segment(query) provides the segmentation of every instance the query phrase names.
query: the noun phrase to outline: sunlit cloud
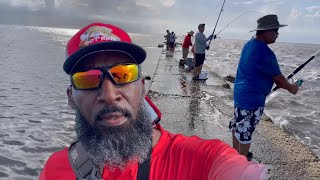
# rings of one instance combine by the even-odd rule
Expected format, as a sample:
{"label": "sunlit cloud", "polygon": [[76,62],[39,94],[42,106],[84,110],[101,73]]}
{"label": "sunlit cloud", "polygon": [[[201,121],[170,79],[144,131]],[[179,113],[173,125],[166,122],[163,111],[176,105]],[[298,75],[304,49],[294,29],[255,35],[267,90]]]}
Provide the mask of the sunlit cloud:
{"label": "sunlit cloud", "polygon": [[253,0],[251,1],[247,1],[239,2],[235,2],[232,4],[239,5],[249,5],[253,4],[257,2],[257,0]]}
{"label": "sunlit cloud", "polygon": [[308,6],[310,7],[306,7],[305,9],[310,12],[319,11],[320,11],[320,6]]}
{"label": "sunlit cloud", "polygon": [[169,7],[173,6],[176,2],[175,0],[160,0],[161,3],[165,6]]}

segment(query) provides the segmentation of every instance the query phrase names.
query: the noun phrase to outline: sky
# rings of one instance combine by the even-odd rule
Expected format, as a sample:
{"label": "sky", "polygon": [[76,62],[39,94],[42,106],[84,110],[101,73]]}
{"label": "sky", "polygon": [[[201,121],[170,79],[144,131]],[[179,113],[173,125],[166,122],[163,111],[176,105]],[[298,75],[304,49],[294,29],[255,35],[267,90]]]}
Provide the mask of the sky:
{"label": "sky", "polygon": [[[185,35],[189,30],[197,31],[197,25],[204,22],[206,26],[205,34],[210,35],[213,31],[224,0],[116,0],[93,0],[89,1],[83,0],[0,0],[0,24],[15,24],[41,26],[60,27],[79,28],[92,22],[97,21],[114,24],[121,27],[127,31],[133,33],[164,34],[167,29],[174,32],[178,35]],[[219,20],[215,32],[216,33],[222,30],[218,37],[225,39],[249,39],[255,34],[248,32],[256,28],[258,18],[268,14],[277,14],[280,24],[287,24],[289,25],[280,29],[278,41],[283,42],[311,43],[320,44],[320,0],[226,0]]]}

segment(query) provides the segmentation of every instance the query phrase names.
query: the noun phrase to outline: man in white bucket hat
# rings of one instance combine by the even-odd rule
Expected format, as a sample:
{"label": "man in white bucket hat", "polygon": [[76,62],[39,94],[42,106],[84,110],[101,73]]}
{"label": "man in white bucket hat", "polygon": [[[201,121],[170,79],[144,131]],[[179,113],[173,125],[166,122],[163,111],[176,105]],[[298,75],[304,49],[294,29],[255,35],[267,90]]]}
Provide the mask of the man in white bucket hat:
{"label": "man in white bucket hat", "polygon": [[256,31],[256,36],[247,42],[244,46],[242,50],[235,80],[234,87],[234,117],[230,122],[229,127],[232,131],[233,146],[240,154],[247,156],[247,160],[251,160],[253,156],[251,152],[249,152],[251,142],[251,138],[256,126],[259,122],[263,113],[266,97],[269,94],[274,83],[281,88],[288,90],[291,94],[296,94],[298,90],[298,85],[289,83],[287,79],[282,74],[279,67],[276,56],[272,50],[267,45],[275,42],[279,34],[278,30],[282,27],[287,26],[279,23],[277,15],[270,14],[262,17],[257,20],[257,28],[249,32]]}

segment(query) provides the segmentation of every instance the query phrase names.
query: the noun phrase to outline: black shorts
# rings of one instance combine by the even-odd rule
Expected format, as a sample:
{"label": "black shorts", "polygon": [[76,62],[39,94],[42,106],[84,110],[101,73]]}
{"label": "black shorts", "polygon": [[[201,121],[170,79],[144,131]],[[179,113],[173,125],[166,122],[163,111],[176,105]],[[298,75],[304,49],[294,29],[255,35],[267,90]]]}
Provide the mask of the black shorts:
{"label": "black shorts", "polygon": [[174,42],[170,42],[169,44],[171,48],[174,48]]}
{"label": "black shorts", "polygon": [[195,58],[196,64],[195,62],[195,67],[199,67],[199,66],[203,65],[205,57],[205,54],[195,54]]}

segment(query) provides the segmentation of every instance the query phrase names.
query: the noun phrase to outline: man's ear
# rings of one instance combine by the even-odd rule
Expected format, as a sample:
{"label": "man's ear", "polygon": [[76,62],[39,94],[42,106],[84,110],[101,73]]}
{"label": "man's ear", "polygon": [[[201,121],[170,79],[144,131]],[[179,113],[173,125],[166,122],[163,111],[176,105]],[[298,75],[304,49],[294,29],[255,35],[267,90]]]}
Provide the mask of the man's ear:
{"label": "man's ear", "polygon": [[72,95],[72,85],[69,85],[66,92],[67,92],[68,102],[69,107],[73,109],[75,109],[76,105],[75,107],[75,103]]}
{"label": "man's ear", "polygon": [[147,96],[146,95],[145,81],[145,79],[144,77],[141,81],[142,85],[142,92],[143,90],[142,94],[143,92],[143,97]]}

